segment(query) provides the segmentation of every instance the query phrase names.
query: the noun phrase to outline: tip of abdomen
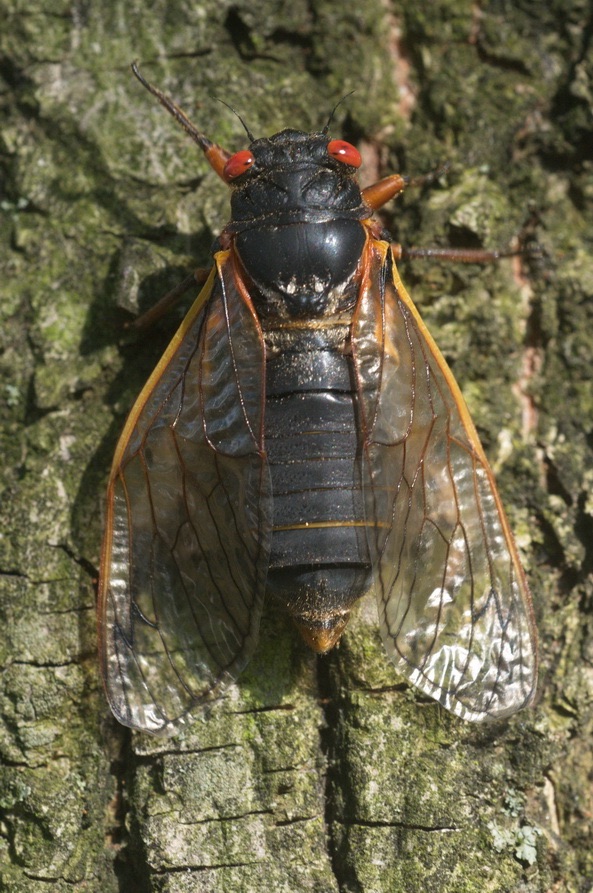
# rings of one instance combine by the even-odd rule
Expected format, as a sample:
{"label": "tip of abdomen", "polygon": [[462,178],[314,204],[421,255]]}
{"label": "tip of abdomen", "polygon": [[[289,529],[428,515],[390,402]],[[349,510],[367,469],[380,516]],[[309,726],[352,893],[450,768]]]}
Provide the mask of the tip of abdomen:
{"label": "tip of abdomen", "polygon": [[307,645],[316,653],[325,653],[331,650],[337,644],[343,633],[349,620],[350,611],[322,619],[315,618],[293,617],[292,619]]}

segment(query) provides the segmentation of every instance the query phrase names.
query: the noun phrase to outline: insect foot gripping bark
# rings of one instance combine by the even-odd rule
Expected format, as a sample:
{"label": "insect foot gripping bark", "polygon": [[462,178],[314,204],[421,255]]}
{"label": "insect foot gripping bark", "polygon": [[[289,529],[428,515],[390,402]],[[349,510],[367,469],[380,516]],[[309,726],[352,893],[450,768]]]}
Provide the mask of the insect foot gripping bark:
{"label": "insect foot gripping bark", "polygon": [[361,159],[355,146],[327,135],[287,129],[268,138],[252,139],[248,148],[231,155],[198,131],[171,100],[145,81],[135,65],[134,73],[199,144],[216,173],[231,186],[231,218],[218,241],[209,278],[130,413],[116,451],[109,484],[101,570],[99,629],[102,672],[111,709],[121,724],[155,734],[171,734],[236,678],[255,652],[264,597],[288,611],[307,643],[318,653],[332,649],[344,631],[352,605],[371,589],[376,597],[384,645],[396,668],[414,685],[461,718],[477,721],[508,716],[532,701],[537,677],[536,635],[528,586],[488,463],[458,386],[401,282],[394,261],[399,253],[372,219],[373,211],[403,190],[406,180],[395,174],[361,191],[355,177]]}

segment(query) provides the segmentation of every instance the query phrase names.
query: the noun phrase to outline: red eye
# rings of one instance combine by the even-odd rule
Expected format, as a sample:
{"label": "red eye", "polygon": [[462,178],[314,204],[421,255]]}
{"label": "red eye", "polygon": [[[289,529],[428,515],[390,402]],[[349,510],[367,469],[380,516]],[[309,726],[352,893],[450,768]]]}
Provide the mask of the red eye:
{"label": "red eye", "polygon": [[360,167],[362,161],[361,156],[357,149],[351,144],[342,140],[332,140],[328,143],[327,150],[329,155],[335,159],[340,161],[348,165],[356,168]]}
{"label": "red eye", "polygon": [[223,177],[227,182],[235,179],[247,171],[251,167],[255,160],[253,154],[248,150],[243,150],[236,153],[229,158],[224,167],[223,173]]}

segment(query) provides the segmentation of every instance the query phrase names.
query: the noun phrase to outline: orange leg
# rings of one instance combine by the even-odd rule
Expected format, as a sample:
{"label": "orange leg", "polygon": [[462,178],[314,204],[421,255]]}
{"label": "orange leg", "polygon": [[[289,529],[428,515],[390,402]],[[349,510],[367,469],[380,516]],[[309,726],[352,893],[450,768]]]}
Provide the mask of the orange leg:
{"label": "orange leg", "polygon": [[497,261],[503,258],[526,254],[526,249],[513,249],[497,250],[453,248],[427,248],[405,247],[397,244],[392,246],[396,259],[433,259],[448,260],[461,263],[473,263],[482,264]]}
{"label": "orange leg", "polygon": [[144,329],[152,325],[173,307],[177,304],[177,303],[189,289],[197,285],[202,286],[206,281],[210,272],[210,268],[198,268],[181,282],[167,293],[152,307],[132,322],[128,327],[139,330]]}
{"label": "orange leg", "polygon": [[[514,249],[494,250],[462,248],[426,248],[406,247],[395,243],[392,247],[396,260],[405,259],[433,259],[448,260],[461,263],[473,263],[482,264],[497,261],[502,258],[527,254],[526,249]],[[390,175],[363,189],[362,193],[364,201],[373,211],[378,209],[397,196],[408,186],[420,186],[435,180],[447,170],[448,166],[444,165],[433,172],[416,178],[405,177],[398,174]],[[378,231],[377,238],[381,237]]]}
{"label": "orange leg", "polygon": [[200,147],[203,151],[210,165],[221,178],[225,179],[223,174],[226,163],[231,156],[231,153],[214,143],[196,128],[181,109],[167,96],[147,81],[140,72],[135,61],[131,66],[133,73],[140,82],[151,94],[155,96],[167,111],[180,123],[183,128]]}
{"label": "orange leg", "polygon": [[371,209],[376,210],[380,208],[390,200],[398,195],[407,187],[412,187],[424,185],[433,181],[445,173],[449,167],[447,163],[432,172],[418,177],[412,178],[395,174],[386,177],[367,187],[362,190],[363,199]]}

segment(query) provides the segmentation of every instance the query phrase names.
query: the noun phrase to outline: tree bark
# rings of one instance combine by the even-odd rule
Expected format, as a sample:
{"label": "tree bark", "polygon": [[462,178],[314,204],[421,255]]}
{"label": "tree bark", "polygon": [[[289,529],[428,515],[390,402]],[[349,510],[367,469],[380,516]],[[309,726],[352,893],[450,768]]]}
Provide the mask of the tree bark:
{"label": "tree bark", "polygon": [[[0,37],[2,296],[0,311],[3,470],[0,506],[0,715],[0,889],[18,893],[52,890],[236,893],[448,893],[593,890],[592,767],[593,700],[592,569],[593,561],[593,269],[590,234],[593,230],[593,65],[589,3],[571,0],[558,4],[432,0],[346,4],[320,0],[204,2],[65,4],[0,0],[4,23]],[[537,240],[542,251],[481,267],[418,261],[403,266],[403,279],[456,374],[493,464],[532,586],[541,642],[539,703],[507,722],[475,727],[449,715],[410,690],[386,661],[372,604],[363,603],[336,651],[320,659],[308,652],[285,617],[266,612],[258,654],[234,688],[180,737],[164,741],[129,733],[109,717],[96,661],[95,599],[103,494],[117,437],[127,412],[178,323],[167,318],[137,340],[123,326],[209,257],[210,244],[229,216],[226,188],[207,167],[201,153],[129,73],[132,58],[213,140],[233,150],[246,146],[241,124],[216,98],[236,107],[257,137],[286,128],[321,129],[339,98],[356,89],[333,116],[332,132],[362,146],[364,183],[397,170],[415,177],[448,162],[451,170],[428,190],[409,190],[383,220],[403,245],[504,248],[520,237]]]}

